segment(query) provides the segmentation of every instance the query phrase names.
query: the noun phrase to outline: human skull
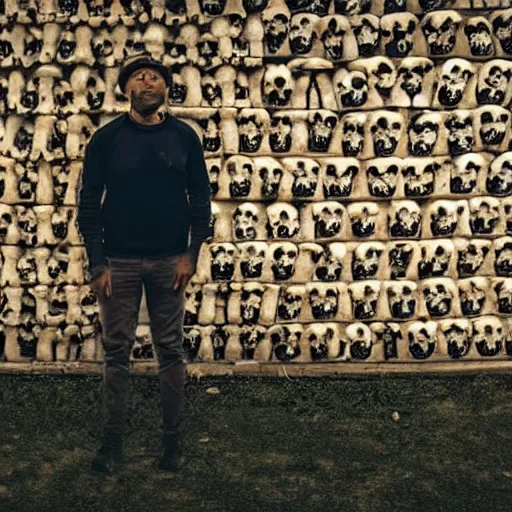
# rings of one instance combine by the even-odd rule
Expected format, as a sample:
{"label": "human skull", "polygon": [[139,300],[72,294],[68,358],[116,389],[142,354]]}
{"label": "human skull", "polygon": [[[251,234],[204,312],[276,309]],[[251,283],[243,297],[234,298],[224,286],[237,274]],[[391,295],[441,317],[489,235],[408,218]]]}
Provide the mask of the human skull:
{"label": "human skull", "polygon": [[240,241],[256,239],[257,233],[256,228],[259,221],[259,216],[258,209],[254,204],[246,202],[240,205],[234,210],[232,218],[233,220],[233,233],[234,239]]}
{"label": "human skull", "polygon": [[287,66],[283,64],[277,65],[270,64],[266,67],[262,83],[262,94],[263,100],[268,106],[275,107],[289,106],[294,87],[293,80],[291,73]]}
{"label": "human skull", "polygon": [[457,35],[459,27],[462,21],[462,17],[455,11],[442,11],[426,14],[421,23],[421,28],[426,39],[430,54],[434,56],[443,56],[448,55],[454,51],[457,40]]}
{"label": "human skull", "polygon": [[418,113],[411,116],[408,127],[408,150],[410,155],[418,157],[428,156],[432,155],[435,145],[436,145],[442,118],[440,114],[426,111],[422,113]]}
{"label": "human skull", "polygon": [[249,243],[241,246],[240,253],[240,271],[243,279],[260,279],[262,275],[263,265],[265,261],[266,251],[266,245],[263,243],[254,243],[256,244]]}
{"label": "human skull", "polygon": [[480,105],[484,104],[503,105],[507,94],[511,76],[512,76],[512,70],[508,61],[502,60],[493,60],[484,64],[479,71],[479,84],[476,93],[477,100]]}
{"label": "human skull", "polygon": [[[403,168],[402,172],[404,179],[404,191],[406,197],[426,197],[432,195],[435,187],[436,173],[441,169],[441,165],[437,162],[429,163],[424,164],[428,159],[415,161],[409,158]],[[415,165],[410,165],[411,163],[415,163]]]}
{"label": "human skull", "polygon": [[497,106],[490,105],[479,108],[480,124],[479,135],[483,143],[489,145],[499,145],[503,143],[510,121],[510,113],[504,108]]}
{"label": "human skull", "polygon": [[493,34],[498,41],[502,51],[507,54],[512,54],[512,10],[507,9],[503,11],[496,11],[490,18],[492,25]]}
{"label": "human skull", "polygon": [[414,317],[416,310],[416,284],[412,282],[407,283],[395,283],[388,286],[386,291],[389,309],[393,318],[404,320],[405,319],[409,319]]}
{"label": "human skull", "polygon": [[434,322],[414,322],[409,328],[408,333],[409,347],[409,351],[414,359],[421,360],[428,359],[433,353],[437,344],[436,325]]}
{"label": "human skull", "polygon": [[496,355],[502,351],[505,340],[503,326],[498,318],[490,317],[484,317],[482,318],[473,320],[472,324],[472,339],[480,355],[486,357],[491,357]]}
{"label": "human skull", "polygon": [[404,124],[402,116],[398,113],[381,111],[380,113],[373,113],[372,117],[369,123],[370,132],[373,143],[373,150],[376,157],[388,157],[394,154],[398,146],[400,140],[404,134]]}
{"label": "human skull", "polygon": [[236,248],[233,244],[225,243],[220,243],[209,246],[209,250],[211,257],[211,276],[214,281],[229,281],[233,278],[235,265],[236,252]]}
{"label": "human skull", "polygon": [[264,42],[268,53],[275,54],[280,51],[288,37],[290,25],[290,16],[289,12],[283,12],[279,11],[277,5],[276,7],[265,9],[261,16],[264,29]]}
{"label": "human skull", "polygon": [[366,75],[361,71],[347,71],[344,67],[335,72],[333,79],[335,93],[342,108],[356,108],[361,107],[368,101],[368,84]]}
{"label": "human skull", "polygon": [[433,64],[431,60],[415,57],[406,57],[401,62],[397,72],[397,77],[400,84],[400,87],[412,101],[414,97],[422,93],[424,85],[425,76],[433,69]]}
{"label": "human skull", "polygon": [[479,279],[467,279],[469,280],[459,281],[459,296],[461,309],[463,316],[476,316],[481,314],[484,308],[486,301],[486,297],[487,291],[483,285],[477,281]]}
{"label": "human skull", "polygon": [[267,230],[269,238],[293,238],[300,233],[299,211],[292,205],[285,203],[274,203],[267,207],[267,215],[268,217]]}
{"label": "human skull", "polygon": [[278,360],[285,362],[291,361],[301,355],[301,351],[300,342],[302,334],[302,327],[297,324],[286,326],[278,326],[270,336],[272,342],[274,354]]}
{"label": "human skull", "polygon": [[273,114],[269,130],[269,143],[272,151],[278,153],[290,152],[292,141],[292,120],[287,114],[283,113]]}
{"label": "human skull", "polygon": [[288,320],[296,320],[301,312],[303,300],[303,296],[296,287],[288,287],[281,290],[278,301],[277,311],[277,315],[279,319],[287,321]]}
{"label": "human skull", "polygon": [[492,56],[494,53],[494,47],[491,35],[491,25],[485,17],[481,16],[477,16],[468,19],[465,27],[464,28],[464,33],[468,41],[471,54],[476,57],[481,57]]}
{"label": "human skull", "polygon": [[342,138],[342,145],[343,155],[346,157],[359,157],[362,151],[364,144],[364,131],[366,119],[366,114],[354,113],[343,116],[341,120],[343,133]]}
{"label": "human skull", "polygon": [[477,243],[473,241],[468,241],[466,245],[459,249],[457,256],[457,270],[459,278],[471,277],[478,273],[482,266],[489,251],[489,247],[485,245]]}
{"label": "human skull", "polygon": [[319,20],[317,15],[309,13],[302,13],[292,16],[291,20],[289,38],[292,55],[299,56],[308,54],[313,49],[313,44],[318,37],[315,28]]}
{"label": "human skull", "polygon": [[261,197],[265,200],[275,199],[278,197],[280,185],[283,174],[283,169],[277,160],[265,158],[261,160],[255,159],[255,165],[258,173],[261,179]]}
{"label": "human skull", "polygon": [[417,203],[412,201],[402,201],[397,203],[392,208],[388,218],[388,230],[391,237],[396,238],[415,237],[419,235],[421,222],[421,210]]}
{"label": "human skull", "polygon": [[326,110],[321,110],[319,111],[310,112],[308,116],[308,129],[309,133],[308,146],[308,150],[312,152],[328,152],[335,126],[336,127],[338,120],[337,116],[333,112]]}
{"label": "human skull", "polygon": [[327,320],[332,319],[337,315],[339,303],[339,292],[337,288],[331,284],[327,286],[313,286],[309,291],[308,296],[308,300],[312,313],[314,320]]}
{"label": "human skull", "polygon": [[423,294],[425,305],[429,315],[432,317],[439,317],[449,315],[452,310],[452,305],[454,297],[452,292],[444,282],[439,282],[439,280],[433,280],[436,282],[430,283],[426,283],[423,289]]}
{"label": "human skull", "polygon": [[444,123],[448,131],[448,147],[451,156],[457,156],[472,151],[474,142],[473,123],[473,115],[471,111],[458,110],[448,115]]}
{"label": "human skull", "polygon": [[315,265],[315,277],[322,281],[340,281],[343,268],[343,263],[346,253],[345,246],[339,243],[327,244],[320,253],[311,255]]}
{"label": "human skull", "polygon": [[469,202],[470,217],[469,221],[471,230],[473,235],[488,234],[492,234],[500,220],[499,205],[499,200],[490,197],[486,198],[472,198]]}
{"label": "human skull", "polygon": [[324,161],[325,165],[325,172],[323,180],[323,191],[325,199],[344,197],[349,197],[352,192],[353,181],[359,170],[359,163],[357,159],[348,157],[347,158],[331,159]]}
{"label": "human skull", "polygon": [[447,241],[436,241],[432,240],[424,244],[421,249],[421,259],[418,264],[418,274],[420,279],[445,276],[448,270],[453,251],[453,245]]}
{"label": "human skull", "polygon": [[241,293],[240,312],[243,323],[258,323],[260,316],[260,311],[261,311],[264,289],[263,285],[256,283],[249,283],[243,286]]}
{"label": "human skull", "polygon": [[350,20],[352,26],[352,30],[357,42],[359,57],[370,57],[376,54],[379,46],[380,32],[380,21],[378,17],[371,14],[352,16]]}
{"label": "human skull", "polygon": [[506,152],[494,159],[489,166],[488,173],[486,180],[486,188],[487,192],[493,195],[502,197],[509,196],[512,192],[512,152]]}
{"label": "human skull", "polygon": [[448,355],[453,359],[460,359],[466,355],[467,355],[471,346],[471,339],[469,331],[469,325],[466,321],[456,320],[451,322],[442,329],[442,331],[446,339]]}
{"label": "human skull", "polygon": [[320,169],[318,164],[315,160],[309,159],[285,159],[283,162],[286,166],[289,161],[291,174],[293,175],[292,193],[295,198],[312,198],[315,194],[319,179],[319,173]]}
{"label": "human skull", "polygon": [[457,228],[459,217],[462,213],[463,209],[448,201],[437,201],[432,204],[429,217],[430,219],[430,229],[433,236],[440,236],[447,237],[452,236]]}
{"label": "human skull", "polygon": [[469,82],[475,73],[473,66],[470,62],[463,59],[456,58],[447,60],[442,66],[438,84],[437,95],[437,99],[442,107],[451,108],[458,106],[465,94]]}
{"label": "human skull", "polygon": [[247,115],[242,112],[238,115],[237,119],[239,142],[239,151],[242,152],[253,153],[259,150],[263,139],[263,133],[264,129],[263,124],[255,115],[251,114]]}
{"label": "human skull", "polygon": [[282,243],[274,244],[271,248],[272,260],[271,267],[274,279],[277,281],[282,281],[289,280],[293,275],[295,271],[295,265],[298,253],[297,247],[291,243],[284,242]]}
{"label": "human skull", "polygon": [[315,228],[314,227],[315,238],[332,238],[340,233],[343,225],[343,209],[339,203],[332,201],[324,202],[312,204],[312,215]]}
{"label": "human skull", "polygon": [[352,308],[354,319],[359,320],[370,320],[375,318],[377,314],[377,304],[380,291],[380,283],[372,281],[367,284],[358,283],[357,286],[349,285],[349,293],[352,303]]}
{"label": "human skull", "polygon": [[368,186],[368,190],[373,197],[386,198],[392,197],[396,193],[397,179],[401,163],[400,159],[391,157],[389,158],[375,159],[368,162],[366,169],[366,175]]}
{"label": "human skull", "polygon": [[242,198],[247,197],[251,193],[252,181],[254,170],[252,161],[247,157],[237,155],[229,157],[226,161],[226,169],[229,176],[229,193],[231,198]]}
{"label": "human skull", "polygon": [[350,354],[353,359],[364,360],[368,359],[371,354],[373,345],[372,342],[372,338],[370,328],[366,325],[362,323],[352,323],[347,326],[346,331],[347,340],[350,348]]}
{"label": "human skull", "polygon": [[381,17],[380,21],[381,33],[382,37],[381,42],[385,55],[394,58],[401,58],[406,57],[412,53],[414,46],[414,34],[419,22],[417,17],[410,13],[406,13],[387,14]]}
{"label": "human skull", "polygon": [[390,275],[391,279],[405,278],[413,255],[413,247],[408,243],[397,243],[390,249],[388,254],[390,270]]}
{"label": "human skull", "polygon": [[456,158],[452,161],[454,165],[450,166],[451,175],[450,176],[450,192],[456,194],[467,194],[475,191],[475,188],[477,184],[477,175],[485,164],[485,160],[478,154],[467,154]]}
{"label": "human skull", "polygon": [[374,242],[376,243],[362,243],[357,246],[352,256],[351,269],[352,277],[354,281],[370,279],[375,279],[381,266],[381,257],[384,252],[384,246],[380,243]]}

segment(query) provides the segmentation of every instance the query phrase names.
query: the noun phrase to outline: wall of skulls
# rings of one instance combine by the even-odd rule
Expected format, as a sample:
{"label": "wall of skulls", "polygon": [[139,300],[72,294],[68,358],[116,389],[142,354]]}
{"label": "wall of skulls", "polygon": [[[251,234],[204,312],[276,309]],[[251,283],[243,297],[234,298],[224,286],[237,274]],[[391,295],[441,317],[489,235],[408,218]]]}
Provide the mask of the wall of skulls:
{"label": "wall of skulls", "polygon": [[[508,359],[512,354],[512,7],[508,0],[159,0],[6,0],[0,7],[0,362],[102,360],[97,299],[90,287],[83,241],[76,225],[76,208],[85,145],[95,130],[127,110],[128,104],[115,84],[123,58],[145,49],[173,70],[170,111],[194,127],[203,143],[213,196],[214,241],[202,246],[197,272],[186,289],[185,344],[189,361],[268,361],[273,362],[350,361],[392,362]],[[153,359],[148,313],[143,303],[132,360]]]}

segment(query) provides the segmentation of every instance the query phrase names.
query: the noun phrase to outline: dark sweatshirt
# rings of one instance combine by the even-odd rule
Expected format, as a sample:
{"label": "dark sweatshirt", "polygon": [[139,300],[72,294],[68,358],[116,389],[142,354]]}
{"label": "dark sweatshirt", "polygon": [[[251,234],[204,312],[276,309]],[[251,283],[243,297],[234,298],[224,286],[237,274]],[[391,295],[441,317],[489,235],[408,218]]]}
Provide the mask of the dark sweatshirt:
{"label": "dark sweatshirt", "polygon": [[[96,266],[105,264],[105,256],[120,257],[165,256],[179,254],[189,250],[195,265],[199,249],[203,241],[212,236],[210,183],[199,138],[191,127],[169,114],[164,121],[156,125],[143,125],[136,122],[126,113],[96,130],[86,147],[78,209],[77,224],[84,240],[91,270]],[[106,186],[105,201],[100,203]]]}

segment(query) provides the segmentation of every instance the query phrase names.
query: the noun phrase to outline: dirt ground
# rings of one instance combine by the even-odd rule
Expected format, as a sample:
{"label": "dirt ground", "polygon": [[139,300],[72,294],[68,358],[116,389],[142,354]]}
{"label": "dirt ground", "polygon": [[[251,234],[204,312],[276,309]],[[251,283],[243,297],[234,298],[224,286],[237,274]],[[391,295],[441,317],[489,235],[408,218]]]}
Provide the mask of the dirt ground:
{"label": "dirt ground", "polygon": [[[89,472],[90,460],[96,449],[101,428],[101,376],[0,375],[0,511],[5,512],[87,511],[271,512],[339,512],[431,512],[495,512],[512,510],[512,374],[449,377],[391,376],[361,378],[210,378],[188,382],[182,422],[182,470],[174,475],[157,470],[153,464],[160,449],[160,402],[157,377],[132,377],[132,397],[126,443],[126,460],[113,477]],[[213,387],[219,390],[217,394],[205,391]]]}

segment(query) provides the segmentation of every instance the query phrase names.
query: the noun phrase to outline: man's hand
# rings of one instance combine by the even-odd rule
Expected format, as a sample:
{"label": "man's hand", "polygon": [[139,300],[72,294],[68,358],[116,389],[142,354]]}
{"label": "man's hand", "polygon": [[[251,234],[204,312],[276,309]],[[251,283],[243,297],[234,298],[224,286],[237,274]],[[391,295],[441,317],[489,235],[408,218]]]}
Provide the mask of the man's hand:
{"label": "man's hand", "polygon": [[189,253],[185,253],[180,255],[176,262],[177,267],[176,278],[173,287],[174,290],[180,289],[183,287],[185,287],[194,272],[191,255]]}
{"label": "man's hand", "polygon": [[111,272],[111,267],[105,267],[105,270],[92,282],[92,287],[97,295],[101,298],[105,298],[109,299],[112,295]]}

